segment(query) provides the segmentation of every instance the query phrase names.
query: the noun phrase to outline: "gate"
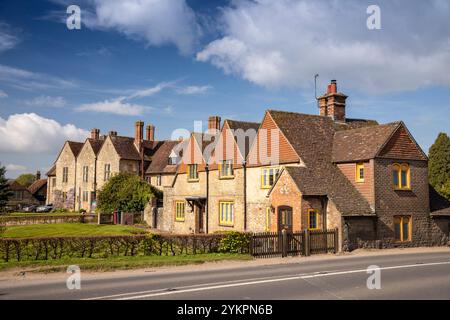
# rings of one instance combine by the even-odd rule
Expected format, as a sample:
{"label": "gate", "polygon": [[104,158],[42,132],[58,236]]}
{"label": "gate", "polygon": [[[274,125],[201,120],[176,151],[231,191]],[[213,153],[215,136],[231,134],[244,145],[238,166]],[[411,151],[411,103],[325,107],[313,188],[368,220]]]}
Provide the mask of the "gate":
{"label": "gate", "polygon": [[328,253],[336,253],[338,250],[338,229],[333,229],[329,230],[316,230],[312,231],[306,230],[295,232],[289,232],[285,230],[278,232],[274,232],[254,233],[251,238],[250,249],[252,256],[261,258],[281,256],[281,257],[302,255],[303,256],[307,256],[311,254]]}

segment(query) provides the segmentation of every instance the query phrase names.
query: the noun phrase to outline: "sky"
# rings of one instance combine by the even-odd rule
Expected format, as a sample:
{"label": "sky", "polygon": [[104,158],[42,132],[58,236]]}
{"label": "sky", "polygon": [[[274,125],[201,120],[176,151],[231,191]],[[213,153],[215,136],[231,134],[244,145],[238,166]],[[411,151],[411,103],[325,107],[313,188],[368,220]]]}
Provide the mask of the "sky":
{"label": "sky", "polygon": [[[348,95],[346,111],[347,117],[374,119],[382,123],[403,120],[425,153],[441,131],[450,134],[450,0],[413,1],[405,0],[366,1],[356,0],[278,0],[223,0],[219,1],[187,0],[54,0],[50,1],[0,0],[0,164],[7,166],[7,177],[13,178],[22,173],[40,171],[45,173],[52,165],[65,140],[84,141],[92,128],[99,128],[103,134],[113,129],[121,135],[133,136],[135,120],[140,120],[156,126],[156,139],[170,139],[175,129],[194,130],[194,121],[202,121],[205,127],[209,115],[219,115],[223,118],[260,122],[266,109],[273,109],[318,114],[314,92],[314,75],[318,73],[317,94],[323,93],[331,79],[337,79],[338,90]],[[81,29],[69,29],[66,23],[68,16],[67,9],[73,3],[81,9]],[[367,20],[376,17],[380,28],[368,28]],[[378,5],[379,15],[368,9],[369,5]]]}

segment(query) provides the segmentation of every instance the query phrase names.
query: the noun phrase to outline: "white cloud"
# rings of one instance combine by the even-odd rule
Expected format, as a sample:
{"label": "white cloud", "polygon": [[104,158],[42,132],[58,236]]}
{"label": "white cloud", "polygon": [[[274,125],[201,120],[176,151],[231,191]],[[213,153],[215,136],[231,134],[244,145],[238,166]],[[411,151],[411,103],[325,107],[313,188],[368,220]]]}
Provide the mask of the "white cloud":
{"label": "white cloud", "polygon": [[139,98],[151,96],[162,91],[164,89],[173,85],[173,82],[164,82],[156,85],[156,86],[144,89],[138,90],[133,93],[127,97],[125,98],[128,99]]}
{"label": "white cloud", "polygon": [[185,0],[124,0],[120,1],[102,0],[91,0],[93,7],[93,12],[82,11],[85,12],[83,22],[88,28],[95,29],[111,29],[116,30],[130,38],[137,39],[143,39],[150,45],[159,46],[169,44],[173,44],[183,53],[188,53],[192,51],[200,31],[196,21],[195,13],[187,4]]}
{"label": "white cloud", "polygon": [[177,89],[177,93],[182,94],[188,95],[203,94],[212,89],[212,86],[206,85],[202,86],[189,86]]}
{"label": "white cloud", "polygon": [[9,25],[5,23],[0,22],[0,52],[8,50],[14,48],[20,41],[20,39],[15,35],[13,33]]}
{"label": "white cloud", "polygon": [[7,171],[22,171],[27,169],[27,167],[22,165],[12,164],[7,164],[5,167]]}
{"label": "white cloud", "polygon": [[7,98],[8,96],[8,94],[2,90],[0,90],[0,98]]}
{"label": "white cloud", "polygon": [[64,107],[66,104],[66,100],[62,97],[41,96],[40,96],[24,102],[27,105],[33,107],[56,107],[56,108],[60,107]]}
{"label": "white cloud", "polygon": [[234,1],[232,6],[223,9],[220,20],[223,37],[211,42],[197,54],[197,60],[211,63],[226,73],[238,75],[253,83],[267,87],[310,87],[314,74],[319,73],[323,82],[335,78],[346,86],[375,93],[393,91],[410,90],[429,85],[450,85],[450,33],[442,30],[450,30],[450,5],[448,1],[436,0],[415,3],[413,7],[408,0],[391,1],[381,0],[376,3],[381,7],[382,30],[368,30],[366,25],[368,1],[328,1],[324,0],[308,1],[281,0],[277,1],[259,0],[253,1],[242,0]]}
{"label": "white cloud", "polygon": [[100,102],[84,104],[75,109],[78,111],[85,111],[103,113],[110,113],[120,115],[135,116],[144,114],[150,112],[153,108],[137,104],[133,104],[124,102],[125,97],[123,97],[113,100],[107,100]]}
{"label": "white cloud", "polygon": [[25,154],[52,152],[56,152],[66,140],[83,141],[89,135],[88,131],[78,128],[72,124],[67,124],[63,125],[52,119],[44,118],[34,113],[13,114],[7,119],[0,118],[0,152],[19,153],[27,153]]}
{"label": "white cloud", "polygon": [[29,90],[57,89],[63,89],[72,88],[78,86],[72,81],[63,79],[49,75],[40,73],[36,73],[29,71],[0,64],[0,81],[20,89]]}

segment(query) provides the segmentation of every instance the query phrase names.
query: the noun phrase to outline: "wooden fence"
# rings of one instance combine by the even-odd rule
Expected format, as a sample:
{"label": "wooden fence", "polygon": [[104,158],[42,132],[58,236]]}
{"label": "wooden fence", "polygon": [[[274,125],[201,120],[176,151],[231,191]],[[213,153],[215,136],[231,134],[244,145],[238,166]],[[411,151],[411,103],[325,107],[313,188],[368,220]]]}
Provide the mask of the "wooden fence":
{"label": "wooden fence", "polygon": [[274,257],[279,256],[283,257],[290,256],[296,256],[300,255],[307,256],[311,254],[328,253],[336,253],[338,250],[338,234],[337,229],[332,229],[330,230],[316,230],[312,231],[306,230],[295,232],[288,232],[284,230],[281,232],[272,232],[256,233],[251,237],[250,250],[251,254],[256,257]]}

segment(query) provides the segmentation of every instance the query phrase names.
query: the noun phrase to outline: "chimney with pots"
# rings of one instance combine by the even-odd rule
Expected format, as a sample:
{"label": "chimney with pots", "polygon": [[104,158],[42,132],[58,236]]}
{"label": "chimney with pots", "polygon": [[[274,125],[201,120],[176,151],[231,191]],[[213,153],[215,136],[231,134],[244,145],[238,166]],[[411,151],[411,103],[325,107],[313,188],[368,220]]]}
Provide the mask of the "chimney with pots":
{"label": "chimney with pots", "polygon": [[337,84],[336,80],[331,80],[331,82],[327,88],[327,93],[319,97],[318,98],[320,114],[322,116],[327,116],[333,119],[334,121],[345,122],[345,112],[346,100],[347,96],[342,93],[337,91]]}
{"label": "chimney with pots", "polygon": [[36,176],[36,181],[41,179],[41,172],[38,170],[37,169]]}
{"label": "chimney with pots", "polygon": [[210,116],[208,119],[208,133],[214,134],[218,132],[220,129],[221,118],[218,116]]}
{"label": "chimney with pots", "polygon": [[144,122],[142,121],[136,121],[135,124],[135,143],[140,149],[140,146],[143,140],[143,132]]}
{"label": "chimney with pots", "polygon": [[96,140],[98,140],[100,137],[100,130],[96,128],[92,128],[94,129],[91,129],[91,139]]}
{"label": "chimney with pots", "polygon": [[151,141],[155,141],[155,126],[150,124],[146,126],[146,140]]}
{"label": "chimney with pots", "polygon": [[114,137],[118,136],[117,135],[117,131],[109,131],[108,135]]}

